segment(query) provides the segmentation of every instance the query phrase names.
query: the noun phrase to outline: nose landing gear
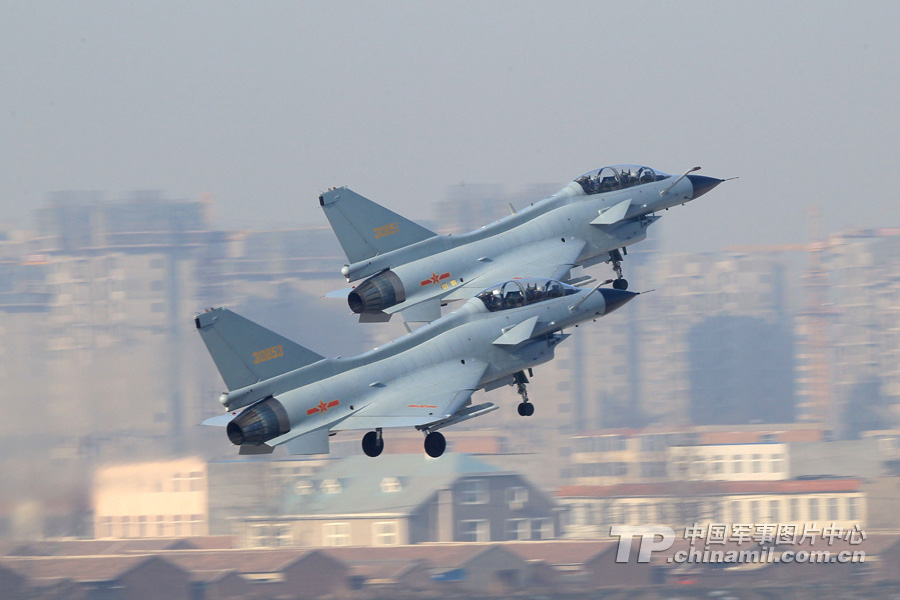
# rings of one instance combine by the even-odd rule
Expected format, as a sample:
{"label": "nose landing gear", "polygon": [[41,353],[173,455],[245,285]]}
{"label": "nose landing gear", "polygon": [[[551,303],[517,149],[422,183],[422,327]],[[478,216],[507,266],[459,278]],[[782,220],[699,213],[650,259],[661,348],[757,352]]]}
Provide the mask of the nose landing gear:
{"label": "nose landing gear", "polygon": [[612,285],[614,289],[623,290],[627,290],[628,286],[628,282],[623,275],[621,264],[623,257],[622,253],[617,249],[616,249],[609,252],[609,258],[606,262],[611,263],[613,269],[617,276]]}
{"label": "nose landing gear", "polygon": [[520,416],[532,416],[534,413],[534,405],[530,403],[526,387],[528,380],[524,372],[518,371],[514,376],[518,394],[522,397],[522,401],[517,405],[517,411]]}

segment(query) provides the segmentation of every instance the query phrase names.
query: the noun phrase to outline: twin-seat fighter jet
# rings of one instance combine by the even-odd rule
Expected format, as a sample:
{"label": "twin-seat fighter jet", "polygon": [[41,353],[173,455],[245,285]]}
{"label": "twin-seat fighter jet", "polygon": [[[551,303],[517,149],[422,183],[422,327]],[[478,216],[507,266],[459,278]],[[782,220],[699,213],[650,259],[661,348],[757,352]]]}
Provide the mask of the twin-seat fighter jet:
{"label": "twin-seat fighter jet", "polygon": [[345,294],[351,310],[364,322],[386,321],[397,311],[409,322],[430,322],[441,316],[441,305],[454,300],[467,300],[484,287],[519,276],[545,277],[579,284],[568,277],[573,266],[588,267],[605,261],[611,263],[616,276],[612,287],[623,290],[629,287],[620,267],[627,246],[645,239],[648,227],[659,218],[658,211],[699,198],[724,180],[692,174],[698,166],[677,177],[646,167],[621,164],[592,171],[571,182],[556,194],[472,232],[454,236],[441,236],[345,188],[336,188],[319,195],[319,201],[349,261],[340,271],[349,282],[365,279],[353,288],[334,295]]}
{"label": "twin-seat fighter jet", "polygon": [[[362,438],[362,448],[368,456],[378,456],[384,448],[383,428],[414,427],[425,434],[425,452],[434,458],[442,454],[447,444],[439,429],[491,412],[499,407],[490,402],[472,405],[471,396],[478,389],[489,391],[505,385],[516,385],[522,400],[517,409],[521,416],[532,416],[535,407],[528,401],[526,370],[552,359],[555,346],[568,337],[561,330],[612,312],[638,294],[620,289],[579,288],[548,278],[523,278],[490,285],[452,313],[387,344],[356,357],[328,359],[226,309],[218,308],[196,315],[195,324],[229,391],[219,398],[228,413],[207,420],[204,424],[225,426],[229,440],[240,447],[243,455],[268,453],[283,443],[291,454],[328,453],[329,436],[340,430],[369,430]],[[583,241],[574,243],[581,249],[588,244]],[[406,231],[402,224],[396,235]]]}

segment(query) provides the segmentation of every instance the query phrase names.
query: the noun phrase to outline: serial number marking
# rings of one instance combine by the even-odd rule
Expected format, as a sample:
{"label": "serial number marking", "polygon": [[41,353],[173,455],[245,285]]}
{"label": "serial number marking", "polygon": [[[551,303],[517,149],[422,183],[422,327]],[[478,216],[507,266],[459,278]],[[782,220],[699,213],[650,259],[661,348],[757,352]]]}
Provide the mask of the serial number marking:
{"label": "serial number marking", "polygon": [[398,223],[393,223],[379,227],[373,228],[375,239],[395,234],[399,232],[399,227]]}
{"label": "serial number marking", "polygon": [[280,345],[268,348],[252,353],[254,360],[254,364],[257,364],[283,356],[283,347]]}

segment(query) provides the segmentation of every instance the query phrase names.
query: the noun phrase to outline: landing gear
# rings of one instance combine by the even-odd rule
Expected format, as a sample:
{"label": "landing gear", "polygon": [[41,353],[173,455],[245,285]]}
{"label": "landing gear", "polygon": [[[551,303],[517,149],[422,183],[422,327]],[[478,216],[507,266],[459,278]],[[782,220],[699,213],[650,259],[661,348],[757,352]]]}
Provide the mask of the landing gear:
{"label": "landing gear", "polygon": [[623,290],[627,290],[628,286],[628,282],[623,275],[621,264],[623,257],[622,253],[617,249],[609,252],[609,258],[607,262],[611,263],[613,269],[617,276],[612,285],[614,289]]}
{"label": "landing gear", "polygon": [[362,439],[362,449],[365,454],[370,457],[376,457],[380,455],[384,448],[384,442],[382,436],[382,431],[380,427],[374,431],[367,432]]}
{"label": "landing gear", "polygon": [[427,455],[433,458],[440,457],[444,452],[446,448],[446,441],[444,436],[438,431],[433,431],[426,435],[424,443],[424,448]]}
{"label": "landing gear", "polygon": [[528,380],[524,372],[520,371],[514,375],[517,392],[523,399],[517,407],[518,414],[521,416],[532,416],[534,413],[534,405],[529,402],[526,386]]}

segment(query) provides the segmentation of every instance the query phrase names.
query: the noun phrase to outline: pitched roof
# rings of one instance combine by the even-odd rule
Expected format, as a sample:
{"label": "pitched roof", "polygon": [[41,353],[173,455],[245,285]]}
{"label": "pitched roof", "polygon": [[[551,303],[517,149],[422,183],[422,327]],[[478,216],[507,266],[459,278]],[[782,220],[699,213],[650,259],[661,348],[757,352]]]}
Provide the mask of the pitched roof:
{"label": "pitched roof", "polygon": [[408,561],[419,559],[426,562],[435,569],[451,569],[463,567],[482,554],[491,550],[503,547],[495,543],[441,543],[436,544],[421,544],[401,546],[355,547],[331,547],[321,550],[337,559],[348,564],[370,562],[407,560]]}
{"label": "pitched roof", "polygon": [[[144,555],[133,555],[129,556],[26,557],[16,558],[6,558],[1,561],[3,565],[31,579],[67,578],[76,581],[113,581],[151,561],[164,560],[156,556]],[[166,561],[175,569],[182,570],[170,561]]]}
{"label": "pitched roof", "polygon": [[175,551],[165,553],[166,559],[187,571],[195,572],[214,571],[225,571],[229,570],[244,574],[278,573],[291,566],[302,561],[319,551],[304,549],[256,549],[252,550],[197,550]]}
{"label": "pitched roof", "polygon": [[[510,473],[467,454],[449,453],[435,460],[423,454],[403,455],[384,455],[375,459],[365,456],[354,456],[346,458],[320,471],[312,481],[315,490],[308,494],[299,494],[292,488],[283,501],[282,514],[290,515],[341,514],[369,514],[373,513],[410,514],[439,490],[448,488],[460,477],[472,475],[490,475]],[[324,493],[320,484],[328,480],[337,480],[340,484],[340,493]],[[382,491],[382,482],[387,478],[396,478],[400,484],[400,491]]]}
{"label": "pitched roof", "polygon": [[353,562],[349,563],[351,576],[362,577],[368,580],[397,580],[405,575],[412,570],[418,568],[428,568],[428,562],[417,558],[412,560],[404,558],[405,559]]}
{"label": "pitched roof", "polygon": [[617,546],[619,542],[606,540],[602,541],[561,540],[557,541],[540,541],[502,542],[503,546],[519,555],[526,560],[541,560],[555,567],[561,567],[582,565],[590,559],[611,546]]}
{"label": "pitched roof", "polygon": [[155,538],[80,540],[49,540],[35,541],[15,546],[8,552],[7,556],[83,556],[114,555],[152,552],[162,550],[204,548],[228,548],[232,546],[232,538],[228,536],[203,536],[194,538]]}

